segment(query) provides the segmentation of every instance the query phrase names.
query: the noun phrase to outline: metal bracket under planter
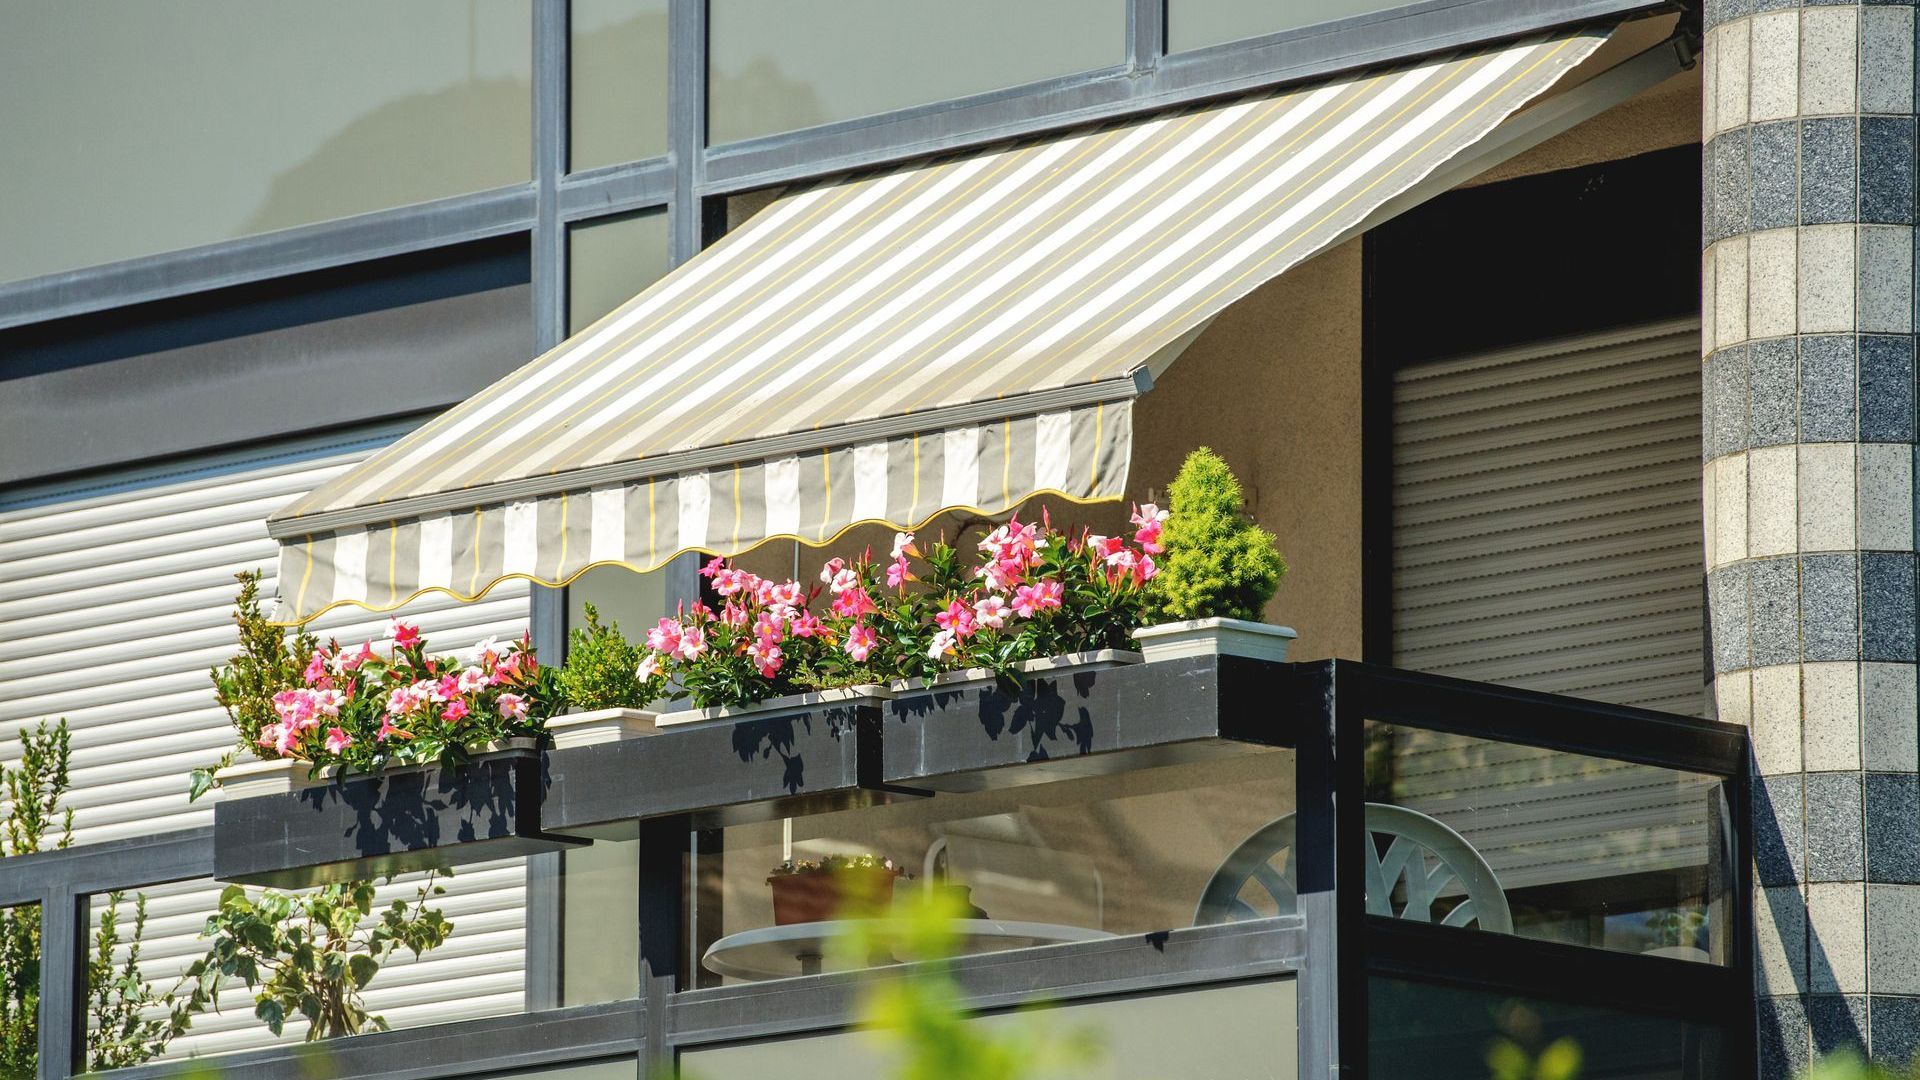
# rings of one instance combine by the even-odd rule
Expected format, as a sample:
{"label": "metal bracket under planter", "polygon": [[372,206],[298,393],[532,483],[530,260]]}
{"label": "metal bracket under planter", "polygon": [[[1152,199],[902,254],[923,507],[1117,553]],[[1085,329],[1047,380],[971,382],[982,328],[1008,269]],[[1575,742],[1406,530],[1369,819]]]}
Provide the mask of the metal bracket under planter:
{"label": "metal bracket under planter", "polygon": [[1293,666],[1231,656],[1202,656],[1079,671],[1052,677],[1030,675],[1015,698],[990,685],[900,695],[886,704],[881,729],[881,784],[946,791],[969,791],[1029,784],[1250,753],[1295,743],[1284,692],[1295,676]]}
{"label": "metal bracket under planter", "polygon": [[215,803],[214,876],[220,881],[297,888],[560,850],[591,841],[544,832],[541,817],[547,782],[540,753],[534,751],[486,758],[458,768],[431,768],[349,778],[327,786]]}

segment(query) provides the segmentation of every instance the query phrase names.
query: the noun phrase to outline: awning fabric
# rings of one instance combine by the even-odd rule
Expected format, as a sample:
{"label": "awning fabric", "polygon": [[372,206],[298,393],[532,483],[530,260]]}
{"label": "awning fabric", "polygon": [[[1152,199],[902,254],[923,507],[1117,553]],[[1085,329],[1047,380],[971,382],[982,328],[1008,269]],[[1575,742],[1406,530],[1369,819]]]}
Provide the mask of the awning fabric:
{"label": "awning fabric", "polygon": [[735,554],[775,537],[822,544],[856,522],[918,523],[945,509],[1005,510],[1040,492],[1088,502],[1121,498],[1129,465],[1132,399],[1149,386],[1148,365],[1225,307],[1314,253],[1490,131],[1599,47],[1606,30],[1577,30],[992,150],[795,191],[585,331],[272,516],[268,530],[281,544],[282,617],[301,621],[342,602],[383,610],[430,589],[470,598],[512,576],[560,585],[595,564],[653,570],[683,550]]}

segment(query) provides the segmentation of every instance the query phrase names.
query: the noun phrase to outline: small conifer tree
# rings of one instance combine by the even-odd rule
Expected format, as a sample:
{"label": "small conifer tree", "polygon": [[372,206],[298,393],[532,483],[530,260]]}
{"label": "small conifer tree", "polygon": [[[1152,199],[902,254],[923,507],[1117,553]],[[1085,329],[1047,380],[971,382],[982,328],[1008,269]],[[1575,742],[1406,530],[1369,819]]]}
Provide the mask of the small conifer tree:
{"label": "small conifer tree", "polygon": [[1258,620],[1268,600],[1273,596],[1286,569],[1272,535],[1254,523],[1244,511],[1242,489],[1223,458],[1203,446],[1189,453],[1170,489],[1170,514],[1161,537],[1165,550],[1158,560],[1159,573],[1150,584],[1150,601],[1159,619],[1172,621],[1217,617]]}

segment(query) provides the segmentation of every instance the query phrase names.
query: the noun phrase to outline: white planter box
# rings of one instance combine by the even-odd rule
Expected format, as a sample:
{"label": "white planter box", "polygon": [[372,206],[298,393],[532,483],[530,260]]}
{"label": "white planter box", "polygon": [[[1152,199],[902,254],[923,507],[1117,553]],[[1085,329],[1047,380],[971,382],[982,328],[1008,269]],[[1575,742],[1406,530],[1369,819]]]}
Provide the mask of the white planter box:
{"label": "white planter box", "polygon": [[[311,762],[300,759],[274,759],[241,762],[215,773],[216,787],[224,799],[239,799],[271,794],[282,794],[330,785],[341,778],[340,766],[326,766],[315,772]],[[539,740],[531,737],[517,737],[470,747],[469,752],[476,759],[527,753],[537,751]],[[423,770],[434,766],[423,764],[385,769],[380,775],[387,776]],[[355,772],[346,775],[346,779],[373,774]]]}
{"label": "white planter box", "polygon": [[[1108,649],[1032,659],[1021,663],[1020,670],[1025,674],[1060,677],[1076,671],[1104,668],[1141,662],[1142,653]],[[989,669],[969,668],[941,673],[930,681],[918,679],[896,680],[887,685],[896,694],[929,690],[960,690],[993,683],[995,677]]]}
{"label": "white planter box", "polygon": [[1278,662],[1285,660],[1288,647],[1298,634],[1291,628],[1237,619],[1210,618],[1163,624],[1137,629],[1134,635],[1147,662],[1213,655],[1231,655]]}
{"label": "white planter box", "polygon": [[682,727],[697,724],[729,723],[750,719],[756,720],[812,711],[819,708],[846,704],[877,703],[891,699],[893,695],[889,687],[877,684],[863,684],[850,687],[807,692],[770,699],[750,705],[706,708],[690,708],[661,712],[654,719],[655,728]]}
{"label": "white planter box", "polygon": [[659,714],[652,710],[624,708],[614,708],[566,714],[552,718],[545,726],[557,749],[594,745],[656,734],[656,719]]}

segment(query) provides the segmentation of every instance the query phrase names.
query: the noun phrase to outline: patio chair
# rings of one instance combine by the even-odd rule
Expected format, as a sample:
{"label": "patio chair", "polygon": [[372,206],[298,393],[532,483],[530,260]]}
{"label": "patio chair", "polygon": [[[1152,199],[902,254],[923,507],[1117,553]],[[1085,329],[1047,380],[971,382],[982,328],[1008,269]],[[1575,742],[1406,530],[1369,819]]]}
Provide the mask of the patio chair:
{"label": "patio chair", "polygon": [[[1461,835],[1439,820],[1411,809],[1387,804],[1367,803],[1365,817],[1369,841],[1367,845],[1366,911],[1371,914],[1432,923],[1434,902],[1443,895],[1466,895],[1437,921],[1461,928],[1476,923],[1481,930],[1511,933],[1511,912],[1500,883],[1484,859]],[[1224,860],[1204,889],[1193,918],[1196,926],[1294,913],[1296,909],[1296,882],[1293,858],[1296,814],[1288,814],[1255,831]],[[1241,897],[1248,885],[1256,885],[1272,902],[1275,910],[1261,911]]]}

